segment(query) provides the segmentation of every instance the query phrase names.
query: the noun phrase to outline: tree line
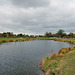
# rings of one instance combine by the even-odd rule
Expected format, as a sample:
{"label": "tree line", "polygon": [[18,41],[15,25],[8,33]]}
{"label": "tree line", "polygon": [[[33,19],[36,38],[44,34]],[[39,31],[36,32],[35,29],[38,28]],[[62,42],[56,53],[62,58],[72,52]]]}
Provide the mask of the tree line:
{"label": "tree line", "polygon": [[53,34],[50,32],[46,32],[44,36],[48,37],[52,37],[65,38],[75,38],[75,34],[71,32],[68,34],[63,31],[65,30],[60,29],[57,33]]}
{"label": "tree line", "polygon": [[42,37],[47,37],[47,38],[51,37],[64,38],[75,38],[75,34],[70,32],[71,33],[67,34],[63,31],[65,30],[60,29],[57,33],[53,34],[52,32],[47,32],[43,35],[34,35],[36,36],[32,35],[26,35],[21,33],[19,34],[15,34],[12,32],[6,32],[0,33],[0,37],[5,37],[10,38],[14,37],[12,38],[22,37],[26,38],[27,37],[33,38]]}

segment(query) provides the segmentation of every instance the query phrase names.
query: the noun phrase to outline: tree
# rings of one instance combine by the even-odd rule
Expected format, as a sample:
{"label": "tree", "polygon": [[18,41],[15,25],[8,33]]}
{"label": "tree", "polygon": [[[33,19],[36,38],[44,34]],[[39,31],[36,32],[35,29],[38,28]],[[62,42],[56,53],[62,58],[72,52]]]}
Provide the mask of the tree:
{"label": "tree", "polygon": [[52,37],[53,36],[51,32],[48,33],[49,37]]}
{"label": "tree", "polygon": [[70,32],[68,36],[71,38],[75,37],[74,36],[74,34]]}
{"label": "tree", "polygon": [[13,32],[7,32],[7,33],[9,37],[13,37],[14,36]]}
{"label": "tree", "polygon": [[47,31],[44,35],[44,36],[49,37],[48,33]]}
{"label": "tree", "polygon": [[48,33],[47,31],[45,34],[46,37],[52,37],[53,36],[51,32]]}
{"label": "tree", "polygon": [[64,35],[64,30],[60,29],[57,33],[59,37],[62,37],[63,33]]}
{"label": "tree", "polygon": [[34,38],[34,35],[30,35],[30,38]]}
{"label": "tree", "polygon": [[66,38],[68,36],[66,35],[68,34],[64,33],[60,36]]}
{"label": "tree", "polygon": [[6,37],[7,36],[5,32],[3,33],[3,37]]}
{"label": "tree", "polygon": [[19,37],[23,37],[23,36],[22,32],[21,34],[16,35]]}

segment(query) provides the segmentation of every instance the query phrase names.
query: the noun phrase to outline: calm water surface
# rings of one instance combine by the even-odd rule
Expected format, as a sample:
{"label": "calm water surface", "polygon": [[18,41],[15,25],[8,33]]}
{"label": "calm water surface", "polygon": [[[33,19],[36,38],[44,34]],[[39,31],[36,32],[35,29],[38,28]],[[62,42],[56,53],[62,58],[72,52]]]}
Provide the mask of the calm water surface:
{"label": "calm water surface", "polygon": [[0,45],[0,75],[44,75],[40,68],[37,66],[41,63],[41,59],[42,57],[46,58],[45,57],[50,55],[52,54],[51,51],[52,50],[55,52],[53,53],[57,53],[59,50],[60,49],[64,47],[70,47],[74,45],[68,43],[60,42],[49,40],[36,40],[34,41],[18,42],[4,43]]}

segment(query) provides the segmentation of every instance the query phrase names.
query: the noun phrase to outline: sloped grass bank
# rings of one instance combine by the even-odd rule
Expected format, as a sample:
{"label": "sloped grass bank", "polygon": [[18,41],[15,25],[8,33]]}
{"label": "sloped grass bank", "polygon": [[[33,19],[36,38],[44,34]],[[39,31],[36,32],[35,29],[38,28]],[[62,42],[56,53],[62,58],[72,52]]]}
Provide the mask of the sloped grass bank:
{"label": "sloped grass bank", "polygon": [[23,41],[24,41],[37,40],[51,40],[58,41],[65,42],[73,44],[75,44],[75,39],[61,39],[49,38],[8,38],[0,37],[0,43],[8,42],[12,42]]}
{"label": "sloped grass bank", "polygon": [[53,39],[54,41],[58,41],[70,43],[75,45],[75,39]]}
{"label": "sloped grass bank", "polygon": [[49,38],[8,38],[0,37],[0,43],[11,42],[24,41],[37,40],[53,40]]}
{"label": "sloped grass bank", "polygon": [[75,47],[71,48],[71,47],[67,48],[62,48],[57,55],[56,53],[55,53],[50,56],[46,57],[46,60],[42,62],[44,62],[45,63],[41,65],[42,70],[44,71],[46,75],[75,75]]}
{"label": "sloped grass bank", "polygon": [[75,50],[74,50],[70,52],[65,55],[61,60],[59,64],[62,72],[63,72],[63,75],[75,75]]}
{"label": "sloped grass bank", "polygon": [[26,41],[35,40],[35,38],[7,38],[1,37],[0,39],[0,43],[11,42],[15,42],[20,41],[18,42],[22,41]]}

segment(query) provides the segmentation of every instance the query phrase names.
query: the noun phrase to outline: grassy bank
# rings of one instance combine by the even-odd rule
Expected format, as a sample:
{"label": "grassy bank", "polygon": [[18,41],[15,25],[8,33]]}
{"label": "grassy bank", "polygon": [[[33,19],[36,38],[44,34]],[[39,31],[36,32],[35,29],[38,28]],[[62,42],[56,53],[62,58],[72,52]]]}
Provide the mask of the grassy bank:
{"label": "grassy bank", "polygon": [[74,72],[75,66],[74,68],[75,64],[75,47],[71,48],[73,47],[68,47],[70,48],[62,48],[61,51],[60,49],[58,54],[55,53],[50,56],[46,57],[46,60],[42,62],[44,62],[41,66],[42,69],[46,74],[47,75],[53,74],[52,75],[54,74],[57,75],[75,75],[75,70]]}
{"label": "grassy bank", "polygon": [[1,37],[0,39],[0,43],[11,42],[24,41],[35,40],[34,38],[7,38]]}
{"label": "grassy bank", "polygon": [[37,40],[52,40],[49,38],[8,38],[0,37],[0,43],[9,42],[15,42],[20,41],[24,41]]}
{"label": "grassy bank", "polygon": [[58,41],[70,43],[75,45],[75,39],[53,39],[54,41]]}
{"label": "grassy bank", "polygon": [[8,38],[0,37],[0,43],[6,42],[10,42],[23,41],[36,40],[51,40],[58,41],[65,42],[73,44],[75,44],[75,39],[60,39],[48,38]]}

